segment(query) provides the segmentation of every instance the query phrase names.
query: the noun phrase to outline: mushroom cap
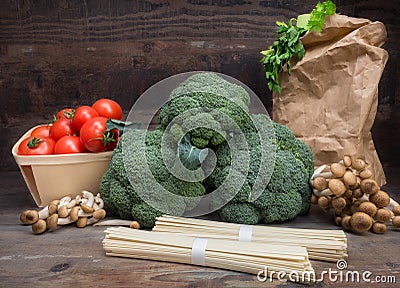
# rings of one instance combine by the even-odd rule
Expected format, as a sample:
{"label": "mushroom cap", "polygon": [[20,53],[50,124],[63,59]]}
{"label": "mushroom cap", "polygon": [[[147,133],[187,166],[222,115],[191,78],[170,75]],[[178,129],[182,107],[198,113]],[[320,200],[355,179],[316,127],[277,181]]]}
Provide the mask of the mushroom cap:
{"label": "mushroom cap", "polygon": [[92,213],[94,212],[94,208],[92,207],[90,207],[84,204],[81,204],[80,206],[83,212],[84,211],[86,213]]}
{"label": "mushroom cap", "polygon": [[352,164],[351,157],[347,155],[346,154],[343,158],[343,162],[345,167],[350,167]]}
{"label": "mushroom cap", "polygon": [[46,225],[46,221],[42,219],[39,219],[37,222],[32,225],[32,230],[34,234],[41,234],[45,232],[47,228]]}
{"label": "mushroom cap", "polygon": [[362,170],[359,175],[362,179],[368,179],[372,177],[372,173],[370,169],[366,168]]}
{"label": "mushroom cap", "polygon": [[400,216],[396,216],[394,217],[393,217],[392,221],[392,225],[397,228],[400,228]]}
{"label": "mushroom cap", "polygon": [[360,233],[368,231],[372,226],[373,225],[372,218],[367,214],[363,212],[356,212],[351,216],[350,223],[351,227],[354,232]]}
{"label": "mushroom cap", "polygon": [[335,177],[340,178],[345,174],[346,170],[346,168],[341,164],[337,163],[333,163],[332,165],[331,163],[330,169],[332,173]]}
{"label": "mushroom cap", "polygon": [[392,211],[395,216],[400,216],[400,205],[398,206],[396,206],[392,208]]}
{"label": "mushroom cap", "polygon": [[73,222],[77,221],[79,217],[78,215],[79,209],[80,211],[80,206],[75,206],[72,208],[71,209],[69,217],[72,222]]}
{"label": "mushroom cap", "polygon": [[351,221],[351,216],[347,215],[346,215],[342,217],[341,222],[341,226],[346,230],[351,230],[351,224],[350,219]]}
{"label": "mushroom cap", "polygon": [[333,193],[337,196],[340,196],[345,193],[347,189],[343,182],[341,180],[337,179],[330,179],[328,183],[328,186],[332,193]]}
{"label": "mushroom cap", "polygon": [[378,222],[375,222],[372,227],[372,231],[377,234],[384,234],[387,230],[387,228],[386,224]]}
{"label": "mushroom cap", "polygon": [[357,158],[359,159],[352,159],[352,167],[357,170],[360,171],[362,170],[367,166],[364,160]]}
{"label": "mushroom cap", "polygon": [[357,177],[354,173],[350,171],[346,171],[343,176],[343,181],[345,185],[349,187],[351,186],[355,186],[357,183]]}
{"label": "mushroom cap", "polygon": [[51,215],[46,219],[46,226],[51,230],[55,230],[57,228],[58,222],[58,215],[59,214],[55,213]]}
{"label": "mushroom cap", "polygon": [[390,198],[388,194],[386,192],[379,190],[379,191],[371,195],[370,194],[369,201],[373,203],[379,208],[387,207],[388,206],[390,202]]}
{"label": "mushroom cap", "polygon": [[353,197],[356,198],[360,198],[365,194],[360,190],[362,189],[358,188],[354,190],[353,191]]}
{"label": "mushroom cap", "polygon": [[88,219],[87,217],[81,217],[77,220],[76,225],[78,228],[82,228],[86,227]]}
{"label": "mushroom cap", "polygon": [[351,189],[347,189],[346,192],[341,196],[344,198],[345,198],[349,199],[353,197],[353,191]]}
{"label": "mushroom cap", "polygon": [[321,176],[314,178],[313,180],[313,187],[318,190],[321,191],[327,188],[328,187],[327,183],[326,178],[325,178]]}
{"label": "mushroom cap", "polygon": [[65,205],[61,205],[58,210],[58,216],[61,218],[65,218],[69,216],[69,212],[67,206]]}
{"label": "mushroom cap", "polygon": [[359,205],[358,210],[367,214],[370,216],[374,216],[376,213],[378,209],[377,209],[376,205],[371,202],[367,201],[365,202],[363,202]]}
{"label": "mushroom cap", "polygon": [[93,217],[96,219],[100,220],[104,218],[105,218],[106,214],[106,211],[103,209],[99,209],[97,210],[93,213]]}
{"label": "mushroom cap", "polygon": [[332,206],[334,209],[341,210],[345,208],[347,203],[345,199],[342,197],[338,197],[333,199],[332,198],[331,204],[332,202]]}
{"label": "mushroom cap", "polygon": [[39,215],[37,211],[33,210],[24,210],[20,215],[20,220],[23,224],[27,224],[30,225],[36,223],[39,219]]}
{"label": "mushroom cap", "polygon": [[389,210],[390,209],[385,208],[382,208],[378,209],[374,217],[374,218],[376,221],[384,223],[390,221],[392,215],[391,214]]}
{"label": "mushroom cap", "polygon": [[130,228],[133,229],[140,229],[140,223],[137,221],[132,221],[130,225]]}
{"label": "mushroom cap", "polygon": [[318,198],[318,205],[322,208],[330,207],[329,206],[330,201],[328,197],[324,196],[322,196]]}
{"label": "mushroom cap", "polygon": [[361,191],[365,193],[366,194],[373,194],[379,191],[380,188],[376,181],[372,179],[365,179],[361,181],[360,185]]}
{"label": "mushroom cap", "polygon": [[[58,205],[54,203],[50,203],[48,206],[48,210],[50,215],[56,213],[58,210]],[[52,202],[54,202],[53,200]]]}
{"label": "mushroom cap", "polygon": [[334,220],[335,225],[340,226],[341,225],[342,217],[340,216],[336,216],[335,215]]}
{"label": "mushroom cap", "polygon": [[310,202],[313,204],[317,204],[318,202],[318,198],[320,198],[315,195],[313,194],[312,193]]}

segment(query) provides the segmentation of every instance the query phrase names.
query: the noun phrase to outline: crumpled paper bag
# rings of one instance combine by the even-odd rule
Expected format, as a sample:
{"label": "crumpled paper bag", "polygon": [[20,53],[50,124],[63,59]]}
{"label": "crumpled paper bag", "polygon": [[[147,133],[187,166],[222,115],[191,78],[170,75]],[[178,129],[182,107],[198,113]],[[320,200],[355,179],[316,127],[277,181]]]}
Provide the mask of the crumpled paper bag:
{"label": "crumpled paper bag", "polygon": [[387,37],[385,26],[381,23],[336,14],[326,17],[324,29],[321,33],[308,33],[303,36],[302,42],[306,50],[304,58],[291,67],[291,76],[284,70],[280,76],[281,93],[273,93],[273,119],[289,127],[296,135],[310,146],[315,154],[316,166],[339,161],[346,155],[364,158],[368,162],[379,185],[384,185],[386,181],[383,169],[373,143],[371,130],[377,110],[378,102],[378,85],[388,58],[388,52],[381,48]]}

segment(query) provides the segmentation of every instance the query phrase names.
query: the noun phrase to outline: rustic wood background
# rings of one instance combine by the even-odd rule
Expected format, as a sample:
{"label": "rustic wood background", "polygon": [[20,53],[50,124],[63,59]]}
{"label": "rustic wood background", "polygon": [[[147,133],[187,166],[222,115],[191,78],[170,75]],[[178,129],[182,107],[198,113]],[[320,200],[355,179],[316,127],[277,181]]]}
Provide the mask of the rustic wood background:
{"label": "rustic wood background", "polygon": [[[105,97],[116,99],[127,112],[138,96],[156,82],[176,73],[195,70],[210,70],[224,73],[239,79],[255,91],[270,111],[272,103],[271,94],[267,91],[259,51],[273,43],[276,20],[284,21],[303,13],[309,13],[316,4],[317,0],[276,0],[256,1],[234,0],[192,0],[182,1],[162,0],[136,1],[132,0],[96,1],[60,0],[14,1],[6,0],[0,2],[0,133],[3,137],[0,147],[0,170],[13,170],[18,169],[10,153],[11,146],[27,129],[36,124],[47,122],[52,114],[62,107],[67,106],[92,103],[96,98]],[[399,136],[394,132],[399,131],[400,79],[400,26],[398,18],[400,14],[400,0],[336,0],[337,10],[341,13],[349,16],[366,18],[382,22],[387,26],[388,38],[384,47],[388,50],[390,57],[380,84],[379,111],[376,124],[373,130],[377,148],[385,165],[400,165],[400,157],[397,152]]]}

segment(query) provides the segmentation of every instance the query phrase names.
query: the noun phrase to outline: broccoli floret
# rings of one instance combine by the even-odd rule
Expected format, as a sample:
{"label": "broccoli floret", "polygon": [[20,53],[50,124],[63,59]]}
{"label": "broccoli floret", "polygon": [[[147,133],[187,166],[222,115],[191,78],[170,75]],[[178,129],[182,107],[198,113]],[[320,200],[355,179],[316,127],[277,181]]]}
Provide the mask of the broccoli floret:
{"label": "broccoli floret", "polygon": [[[181,126],[184,133],[190,132],[193,142],[195,142],[197,147],[202,148],[209,146],[216,146],[220,144],[225,140],[224,136],[238,127],[243,127],[249,118],[248,114],[249,96],[245,89],[235,84],[229,82],[214,73],[208,72],[193,75],[180,84],[177,88],[172,91],[169,101],[161,107],[158,120],[162,129],[166,129],[171,122],[175,125]],[[173,136],[178,128],[174,127]],[[192,129],[193,127],[201,125],[201,127]]]}
{"label": "broccoli floret", "polygon": [[[309,175],[309,167],[314,160],[311,150],[306,144],[296,138],[288,128],[274,122],[264,115],[253,115],[252,120],[245,124],[242,131],[246,139],[250,159],[248,167],[239,165],[238,168],[242,173],[246,172],[246,180],[236,196],[217,212],[223,221],[243,223],[242,209],[247,209],[247,213],[254,213],[250,217],[266,223],[279,222],[292,219],[301,214],[307,213],[310,206],[311,189],[308,183]],[[232,165],[232,157],[229,145],[225,142],[216,148],[217,167],[211,175],[209,181],[214,184],[214,189],[226,181],[228,168]],[[266,184],[265,188],[256,195],[254,190],[256,181],[261,176],[266,178],[269,182],[261,182]],[[273,171],[262,170],[261,164],[262,152],[267,152],[264,160],[269,164],[274,165]],[[221,195],[213,197],[214,205],[219,205],[224,199],[224,191]],[[266,147],[267,151],[261,150],[261,143]],[[233,180],[232,187],[240,185]],[[247,204],[243,208],[236,204]],[[277,138],[273,137],[274,133],[278,134]],[[238,158],[239,164],[243,162]],[[286,139],[280,139],[285,135]],[[238,155],[244,155],[244,151]],[[230,207],[228,211],[226,206]]]}
{"label": "broccoli floret", "polygon": [[255,206],[250,203],[240,203],[235,202],[227,204],[219,210],[219,214],[220,218],[224,221],[229,222],[245,224],[251,225],[259,223],[262,217],[259,211]]}
{"label": "broccoli floret", "polygon": [[[157,129],[153,131],[148,131],[137,129],[126,129],[121,137],[117,146],[113,153],[112,159],[108,169],[104,175],[101,184],[101,192],[103,196],[105,204],[109,211],[123,219],[134,219],[138,221],[142,227],[151,227],[154,225],[155,217],[162,215],[166,210],[168,214],[177,215],[181,215],[187,210],[193,209],[195,205],[185,197],[190,197],[201,196],[205,194],[205,188],[201,182],[187,182],[173,176],[168,170],[163,159],[161,149],[161,141],[163,137],[163,131]],[[177,146],[167,146],[171,144],[167,139],[162,148],[165,153],[167,158],[176,158]],[[177,197],[171,197],[169,193],[160,194],[159,192],[163,187],[169,192],[183,197]],[[159,205],[153,208],[150,201],[156,201]]]}

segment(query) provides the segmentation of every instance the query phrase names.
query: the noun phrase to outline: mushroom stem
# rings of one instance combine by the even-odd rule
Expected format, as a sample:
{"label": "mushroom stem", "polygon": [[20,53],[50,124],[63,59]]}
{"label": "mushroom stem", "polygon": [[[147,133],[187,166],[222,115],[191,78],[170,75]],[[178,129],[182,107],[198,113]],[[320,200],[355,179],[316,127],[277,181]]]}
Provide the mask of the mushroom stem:
{"label": "mushroom stem", "polygon": [[38,210],[39,219],[44,219],[48,218],[50,214],[49,211],[48,206],[46,206],[46,207],[39,211]]}
{"label": "mushroom stem", "polygon": [[325,165],[322,165],[316,169],[315,170],[313,174],[310,179],[312,180],[316,178],[327,166],[328,165],[323,164]]}
{"label": "mushroom stem", "polygon": [[88,200],[85,205],[89,207],[92,207],[94,203],[94,197],[93,193],[92,193],[88,191],[84,190],[82,193],[83,197],[88,199]]}

